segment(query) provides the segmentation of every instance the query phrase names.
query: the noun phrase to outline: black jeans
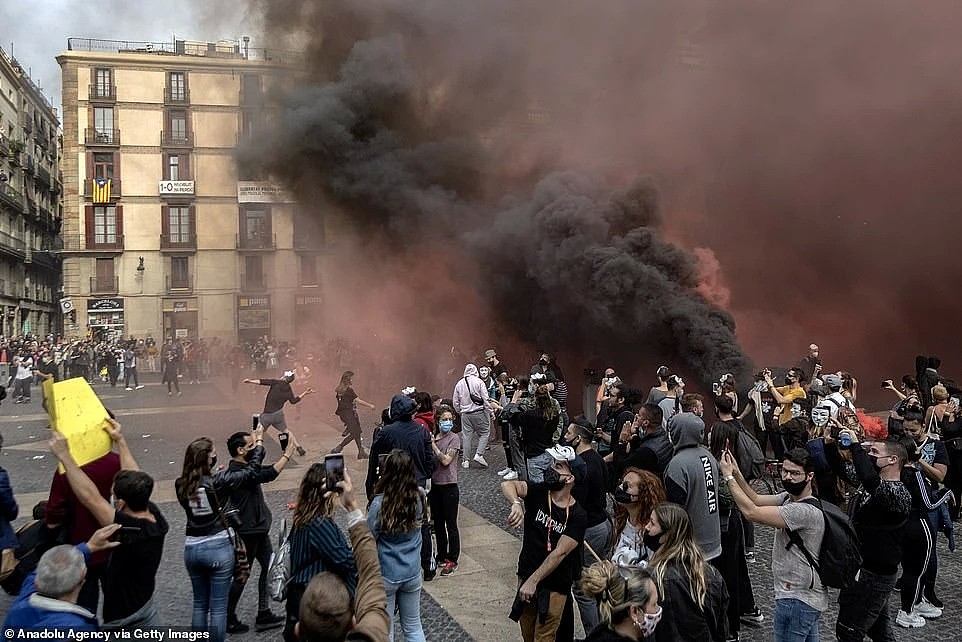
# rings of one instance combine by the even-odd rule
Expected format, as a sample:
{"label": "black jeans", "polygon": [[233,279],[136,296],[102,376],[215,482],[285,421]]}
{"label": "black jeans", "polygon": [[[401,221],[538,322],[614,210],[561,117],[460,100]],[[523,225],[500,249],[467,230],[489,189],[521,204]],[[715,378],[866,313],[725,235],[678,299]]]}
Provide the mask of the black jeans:
{"label": "black jeans", "polygon": [[[287,595],[285,607],[286,609],[286,617],[285,626],[283,632],[283,639],[287,642],[297,642],[297,638],[294,633],[294,628],[299,619],[299,606],[307,585],[292,582],[288,582]],[[393,613],[388,616],[393,618]]]}
{"label": "black jeans", "polygon": [[429,495],[432,516],[435,528],[435,534],[437,542],[437,551],[436,558],[439,563],[449,560],[457,563],[460,552],[460,537],[457,523],[459,503],[459,485],[455,484],[433,485]]}
{"label": "black jeans", "polygon": [[[269,610],[269,596],[267,590],[269,563],[272,552],[272,547],[269,533],[261,533],[257,534],[240,534],[247,550],[248,559],[252,566],[255,559],[260,567],[258,581],[258,612]],[[229,620],[236,618],[236,607],[246,585],[234,581],[231,586],[228,601],[228,616]],[[251,574],[253,574],[253,568],[251,568]]]}
{"label": "black jeans", "polygon": [[352,441],[356,443],[358,451],[358,455],[361,456],[365,453],[362,442],[362,431],[357,413],[353,413],[353,415],[347,419],[340,417],[348,433],[336,448],[336,452],[339,452]]}
{"label": "black jeans", "polygon": [[131,378],[133,378],[135,387],[139,385],[139,381],[137,369],[136,367],[131,367],[129,368],[125,368],[125,387],[130,387]]}
{"label": "black jeans", "polygon": [[871,572],[863,568],[859,571],[858,581],[851,587],[840,591],[838,600],[839,606],[839,613],[836,625],[836,637],[839,642],[863,642],[866,635],[874,642],[896,642],[888,606],[889,598],[896,582],[897,573],[882,575]]}
{"label": "black jeans", "polygon": [[[729,633],[733,635],[738,633],[740,629],[740,615],[744,612],[754,610],[754,601],[749,580],[743,574],[747,575],[747,563],[745,559],[745,552],[741,520],[737,511],[733,510],[728,519],[728,527],[721,534],[722,554],[709,561],[719,572],[724,580],[729,594],[729,598],[727,615],[729,623]],[[743,600],[747,597],[751,604],[750,608]],[[747,596],[745,595],[746,587],[747,581]]]}

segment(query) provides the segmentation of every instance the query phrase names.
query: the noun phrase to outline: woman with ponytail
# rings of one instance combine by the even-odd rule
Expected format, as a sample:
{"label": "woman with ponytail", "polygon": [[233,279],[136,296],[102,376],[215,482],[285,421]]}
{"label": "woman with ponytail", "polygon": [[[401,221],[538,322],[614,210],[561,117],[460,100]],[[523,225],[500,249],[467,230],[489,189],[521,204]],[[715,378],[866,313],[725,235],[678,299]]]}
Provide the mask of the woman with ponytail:
{"label": "woman with ponytail", "polygon": [[646,569],[619,567],[608,560],[596,563],[583,571],[580,588],[584,594],[598,600],[601,623],[586,637],[586,642],[634,642],[647,639],[653,635],[662,616],[662,608],[658,603],[658,592],[652,577]]}
{"label": "woman with ponytail", "polygon": [[683,507],[672,503],[661,503],[654,508],[646,528],[645,541],[647,546],[655,551],[649,563],[649,569],[662,596],[663,620],[655,635],[658,642],[725,642],[728,638],[728,623],[726,615],[729,597],[725,583],[719,572],[707,562],[694,538],[690,520]]}

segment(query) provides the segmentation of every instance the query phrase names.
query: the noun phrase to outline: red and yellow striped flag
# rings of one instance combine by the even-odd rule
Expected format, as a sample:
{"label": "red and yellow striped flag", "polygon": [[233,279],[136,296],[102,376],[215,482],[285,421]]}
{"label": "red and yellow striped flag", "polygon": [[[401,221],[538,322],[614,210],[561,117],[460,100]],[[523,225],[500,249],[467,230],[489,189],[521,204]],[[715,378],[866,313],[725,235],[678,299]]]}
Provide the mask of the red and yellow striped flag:
{"label": "red and yellow striped flag", "polygon": [[91,193],[93,203],[109,203],[111,196],[111,180],[109,179],[98,178],[92,180],[92,188]]}

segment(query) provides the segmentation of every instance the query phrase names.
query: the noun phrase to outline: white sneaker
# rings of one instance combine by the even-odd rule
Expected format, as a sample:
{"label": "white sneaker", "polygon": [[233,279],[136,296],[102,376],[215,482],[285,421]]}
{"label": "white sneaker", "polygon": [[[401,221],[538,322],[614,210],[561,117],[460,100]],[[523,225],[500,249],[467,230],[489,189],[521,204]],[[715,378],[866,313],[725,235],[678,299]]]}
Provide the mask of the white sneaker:
{"label": "white sneaker", "polygon": [[943,609],[937,607],[926,600],[924,598],[920,603],[916,605],[912,613],[927,619],[936,619],[942,616],[943,613]]}
{"label": "white sneaker", "polygon": [[914,612],[909,614],[902,610],[899,610],[896,619],[896,624],[904,628],[920,628],[925,626],[926,622],[924,618]]}
{"label": "white sneaker", "polygon": [[480,454],[476,454],[473,460],[477,463],[483,467],[487,468],[488,464],[484,457]]}
{"label": "white sneaker", "polygon": [[468,469],[470,466],[469,462],[466,459],[464,462],[463,460],[462,466],[464,469]]}
{"label": "white sneaker", "polygon": [[500,470],[497,474],[502,477],[508,474],[512,469],[509,467],[505,467],[504,469]]}
{"label": "white sneaker", "polygon": [[135,386],[135,389],[140,390],[138,389],[143,389],[145,386],[141,384],[142,385],[139,385]]}
{"label": "white sneaker", "polygon": [[502,477],[506,481],[517,480],[518,478],[518,474],[515,470],[510,470],[507,474]]}
{"label": "white sneaker", "polygon": [[132,391],[135,389],[131,387],[126,387],[125,390],[128,391]]}

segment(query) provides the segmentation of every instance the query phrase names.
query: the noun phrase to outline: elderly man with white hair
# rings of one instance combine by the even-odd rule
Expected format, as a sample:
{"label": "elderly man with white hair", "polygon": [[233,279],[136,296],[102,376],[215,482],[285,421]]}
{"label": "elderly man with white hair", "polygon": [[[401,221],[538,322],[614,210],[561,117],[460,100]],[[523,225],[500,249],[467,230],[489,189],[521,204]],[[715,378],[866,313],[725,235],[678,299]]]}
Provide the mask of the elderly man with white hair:
{"label": "elderly man with white hair", "polygon": [[120,529],[120,524],[110,524],[94,532],[89,541],[76,546],[62,545],[51,548],[40,558],[36,570],[25,579],[20,594],[11,607],[3,623],[3,629],[35,629],[39,628],[83,630],[98,630],[97,616],[76,603],[86,576],[87,561],[93,553],[116,547],[120,543],[109,539]]}

